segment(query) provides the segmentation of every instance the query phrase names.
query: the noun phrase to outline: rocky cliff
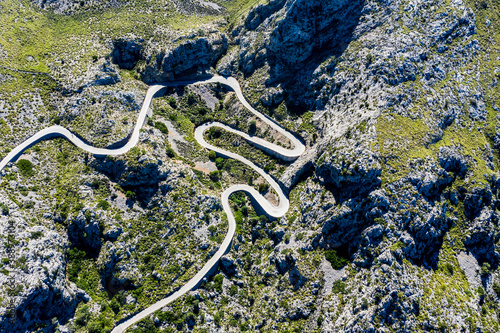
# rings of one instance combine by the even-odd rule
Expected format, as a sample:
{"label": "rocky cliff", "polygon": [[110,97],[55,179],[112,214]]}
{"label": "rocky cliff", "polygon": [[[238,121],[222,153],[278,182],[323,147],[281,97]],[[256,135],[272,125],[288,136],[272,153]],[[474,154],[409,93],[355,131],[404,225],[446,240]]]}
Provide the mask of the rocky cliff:
{"label": "rocky cliff", "polygon": [[[67,126],[93,144],[107,146],[127,138],[147,84],[215,73],[237,77],[249,102],[303,139],[308,151],[293,164],[283,164],[222,131],[209,132],[209,138],[256,162],[277,178],[289,194],[291,207],[285,217],[274,221],[256,213],[245,195],[234,195],[230,200],[239,226],[230,251],[221,261],[220,268],[195,291],[140,322],[135,330],[353,332],[420,331],[497,332],[500,290],[498,270],[499,210],[498,42],[499,6],[493,1],[445,0],[343,1],[272,0],[258,4],[233,2],[171,1],[165,8],[168,25],[155,16],[154,31],[137,29],[137,33],[108,32],[86,44],[81,34],[76,40],[92,49],[95,55],[80,55],[69,65],[66,53],[50,62],[51,76],[1,69],[0,132],[4,134],[3,153],[33,131],[54,122]],[[17,164],[2,172],[0,198],[5,207],[0,223],[4,231],[12,219],[17,226],[14,249],[19,289],[2,288],[2,298],[14,300],[17,319],[13,325],[7,318],[7,302],[1,307],[3,330],[108,332],[114,324],[180,287],[215,251],[227,228],[218,197],[223,189],[237,183],[259,184],[261,180],[240,164],[208,156],[192,139],[193,128],[204,121],[219,120],[246,131],[250,118],[226,88],[210,84],[196,89],[172,88],[154,102],[154,112],[142,130],[139,146],[120,158],[88,156],[61,140],[39,143],[21,157],[33,163],[34,176]],[[288,144],[264,128],[255,128],[255,134],[284,145]],[[56,12],[78,13],[63,2],[53,2]],[[4,259],[0,279],[5,286],[11,263]],[[40,311],[37,304],[55,304],[50,311]],[[177,15],[184,15],[187,27],[179,28]],[[88,8],[106,8],[90,2]]]}
{"label": "rocky cliff", "polygon": [[[356,268],[341,280],[349,290],[324,301],[321,312],[325,320],[316,326],[323,331],[376,331],[380,328],[437,330],[443,327],[465,330],[464,321],[471,315],[462,313],[456,306],[438,301],[438,295],[461,295],[453,288],[434,291],[440,284],[433,281],[450,273],[456,284],[468,284],[479,275],[465,268],[456,258],[466,254],[472,257],[477,267],[481,266],[482,283],[472,295],[476,318],[494,316],[497,296],[493,291],[497,261],[495,224],[497,220],[495,191],[498,168],[495,161],[494,136],[496,132],[496,77],[480,71],[488,67],[490,46],[484,38],[492,28],[487,9],[497,8],[491,3],[439,2],[331,2],[271,1],[252,10],[235,38],[236,47],[220,62],[218,69],[221,73],[241,73],[250,84],[246,88],[262,90],[281,89],[289,110],[315,110],[314,123],[321,135],[312,150],[288,169],[280,180],[290,186],[301,179],[295,175],[303,172],[309,192],[318,185],[309,202],[305,192],[298,210],[304,233],[320,221],[321,232],[310,240],[310,247],[334,250],[348,258]],[[437,304],[447,309],[436,319]],[[396,282],[383,285],[388,277],[397,277]],[[474,327],[490,327],[475,321]],[[256,101],[266,108],[273,104]],[[332,306],[344,309],[331,311]]]}

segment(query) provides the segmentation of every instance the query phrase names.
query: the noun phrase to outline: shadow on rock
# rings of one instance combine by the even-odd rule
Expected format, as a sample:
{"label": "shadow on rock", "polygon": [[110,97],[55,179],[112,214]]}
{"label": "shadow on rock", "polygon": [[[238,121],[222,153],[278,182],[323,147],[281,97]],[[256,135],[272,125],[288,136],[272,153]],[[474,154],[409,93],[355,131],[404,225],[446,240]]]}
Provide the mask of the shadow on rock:
{"label": "shadow on rock", "polygon": [[101,237],[102,239],[101,227],[99,221],[95,218],[95,214],[88,210],[84,212],[82,210],[71,222],[68,227],[68,237],[73,246],[86,252],[90,258],[98,258],[102,244]]}
{"label": "shadow on rock", "polygon": [[358,148],[353,151],[343,148],[333,152],[325,152],[321,157],[322,163],[316,166],[315,173],[318,181],[323,185],[333,194],[337,203],[340,204],[350,199],[366,197],[370,193],[381,186],[381,166],[376,155],[368,149]]}
{"label": "shadow on rock", "polygon": [[113,50],[111,54],[112,56],[113,63],[117,64],[121,69],[125,69],[129,70],[133,69],[139,60],[141,60],[141,52],[143,48],[143,40],[139,39],[138,40],[134,39],[129,40],[122,38],[120,38],[113,41]]}
{"label": "shadow on rock", "polygon": [[[300,113],[305,109],[310,109],[314,103],[315,89],[303,89],[310,86],[314,79],[314,72],[326,59],[341,56],[353,38],[354,30],[358,24],[361,13],[363,1],[359,0],[350,1],[344,0],[334,1],[318,0],[312,1],[304,0],[294,1],[272,1],[267,5],[258,6],[249,13],[245,27],[249,32],[241,38],[240,67],[247,77],[258,69],[266,65],[270,66],[270,79],[267,83],[268,87],[281,85],[285,88],[284,94],[288,104],[288,109]],[[272,31],[262,45],[257,45],[263,42],[255,37],[252,30]],[[271,17],[279,11],[282,14]]]}
{"label": "shadow on rock", "polygon": [[498,215],[488,207],[485,207],[481,212],[477,218],[476,217],[468,229],[466,238],[464,241],[464,245],[480,264],[487,262],[491,268],[495,269],[498,267],[498,263],[500,256],[496,251],[496,247],[495,245],[499,238],[499,234],[495,231],[495,227],[498,223]]}
{"label": "shadow on rock", "polygon": [[[384,190],[376,190],[364,197],[360,197],[346,201],[336,213],[324,222],[322,233],[322,239],[318,242],[319,246],[330,249],[342,249],[343,256],[347,258],[360,249],[366,254],[370,253],[369,248],[375,247],[382,239],[384,228],[378,222],[381,217],[387,210],[389,206],[389,201]],[[365,267],[371,264],[373,258],[369,255],[362,260],[355,264]],[[368,251],[363,251],[364,247]]]}
{"label": "shadow on rock", "polygon": [[[58,324],[63,325],[73,318],[77,307],[80,302],[89,300],[88,295],[73,285],[70,285],[71,289],[58,290],[49,285],[41,284],[38,288],[30,292],[29,296],[25,298],[17,307],[13,318],[4,315],[0,321],[0,332],[18,332],[37,331],[40,326],[46,327],[45,332],[55,332]],[[53,318],[57,318],[57,323],[52,323]]]}

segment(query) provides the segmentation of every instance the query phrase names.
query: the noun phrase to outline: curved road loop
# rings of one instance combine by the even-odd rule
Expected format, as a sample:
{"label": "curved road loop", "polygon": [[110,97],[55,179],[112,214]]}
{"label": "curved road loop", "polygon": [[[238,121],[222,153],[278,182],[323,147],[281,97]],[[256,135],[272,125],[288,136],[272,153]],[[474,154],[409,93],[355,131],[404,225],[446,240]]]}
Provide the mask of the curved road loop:
{"label": "curved road loop", "polygon": [[286,137],[291,143],[293,148],[290,150],[234,129],[221,123],[215,122],[205,123],[195,129],[195,138],[203,147],[213,150],[219,155],[240,161],[258,172],[271,186],[278,195],[279,199],[279,206],[274,206],[257,191],[253,187],[246,185],[234,185],[224,191],[221,198],[224,211],[227,215],[229,228],[227,233],[218,250],[196,275],[170,296],[159,301],[133,316],[114,328],[112,333],[122,333],[130,326],[159,310],[186,293],[197,287],[206,276],[215,269],[221,257],[229,250],[236,228],[236,223],[229,204],[229,197],[233,192],[242,191],[253,197],[256,203],[270,216],[277,218],[281,217],[289,210],[289,200],[277,182],[266,172],[244,157],[221,149],[206,142],[203,135],[210,127],[218,127],[241,136],[248,142],[270,154],[286,161],[293,161],[305,152],[305,146],[293,134],[288,132],[272,120],[256,110],[247,102],[242,93],[238,81],[231,77],[214,76],[208,79],[195,81],[180,81],[150,86],[147,92],[135,126],[128,142],[122,147],[115,149],[98,148],[88,145],[63,126],[52,126],[38,132],[11,151],[0,163],[0,172],[10,162],[15,160],[23,151],[41,140],[56,137],[64,137],[76,146],[95,155],[120,155],[127,152],[138,143],[141,129],[145,122],[152,100],[161,89],[170,86],[182,86],[194,84],[221,83],[231,88],[236,94],[241,103],[253,114],[266,124]]}

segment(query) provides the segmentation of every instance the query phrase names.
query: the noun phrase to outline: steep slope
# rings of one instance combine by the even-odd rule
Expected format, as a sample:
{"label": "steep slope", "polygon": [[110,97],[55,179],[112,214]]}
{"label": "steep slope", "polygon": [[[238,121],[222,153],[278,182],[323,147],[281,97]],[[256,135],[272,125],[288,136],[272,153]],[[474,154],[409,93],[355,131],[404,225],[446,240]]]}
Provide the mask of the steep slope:
{"label": "steep slope", "polygon": [[[284,184],[292,185],[297,179],[296,172],[314,170],[305,183],[306,188],[317,188],[316,193],[296,208],[304,233],[320,224],[321,232],[308,243],[314,248],[334,249],[351,260],[348,276],[337,282],[343,289],[328,295],[321,301],[323,322],[316,327],[322,330],[367,331],[383,326],[398,330],[470,329],[474,326],[493,331],[497,326],[497,296],[493,290],[498,265],[496,197],[498,162],[495,140],[498,87],[495,75],[497,47],[492,17],[497,13],[497,5],[485,1],[472,4],[458,1],[408,2],[403,1],[327,2],[276,1],[254,9],[236,39],[239,44],[220,64],[218,71],[240,73],[248,78],[248,90],[279,89],[291,111],[314,109],[313,120],[321,135],[308,158],[296,163],[281,179]],[[481,279],[468,263],[482,267]]]}
{"label": "steep slope", "polygon": [[[171,1],[161,10],[156,3],[120,4],[91,18],[85,4],[79,9],[57,7],[68,16],[40,16],[28,4],[17,12],[18,19],[31,12],[38,20],[24,22],[4,13],[0,17],[17,30],[1,32],[0,60],[5,67],[50,73],[44,75],[1,69],[1,149],[3,154],[35,130],[58,121],[90,142],[104,147],[126,138],[147,83],[211,73],[237,76],[250,103],[301,137],[307,145],[306,154],[293,164],[277,161],[223,130],[206,132],[205,140],[253,160],[289,191],[290,209],[285,217],[272,221],[255,211],[247,197],[235,194],[231,199],[238,226],[231,250],[221,261],[218,271],[195,291],[134,326],[133,331],[281,331],[300,332],[465,331],[498,331],[500,283],[498,273],[498,150],[499,146],[498,103],[500,7],[493,1],[452,0],[337,1],[273,0],[269,1],[218,1],[209,6],[203,1]],[[271,200],[275,199],[258,175],[232,161],[211,157],[193,141],[193,128],[207,121],[218,121],[284,146],[289,143],[248,114],[231,93],[218,85],[170,90],[153,104],[154,114],[141,134],[140,148],[121,158],[97,158],[83,155],[64,142],[43,142],[22,157],[32,162],[36,178],[25,173],[26,163],[14,166],[2,175],[0,196],[8,208],[0,221],[5,230],[10,218],[19,222],[19,244],[14,245],[24,287],[9,298],[7,287],[2,291],[3,298],[16,300],[19,326],[10,326],[4,313],[2,327],[11,328],[102,332],[178,288],[196,272],[220,243],[227,226],[217,198],[221,189],[238,182],[253,184]],[[48,28],[41,22],[55,22],[49,43],[40,46],[23,32],[27,24]],[[57,304],[47,318],[38,318],[38,313],[25,311],[46,299]],[[97,33],[76,33],[63,25],[94,28]],[[107,15],[122,15],[110,29],[102,25]],[[36,253],[41,242],[47,245],[41,255]],[[36,271],[37,280],[26,277]],[[164,11],[163,20],[154,11]]]}

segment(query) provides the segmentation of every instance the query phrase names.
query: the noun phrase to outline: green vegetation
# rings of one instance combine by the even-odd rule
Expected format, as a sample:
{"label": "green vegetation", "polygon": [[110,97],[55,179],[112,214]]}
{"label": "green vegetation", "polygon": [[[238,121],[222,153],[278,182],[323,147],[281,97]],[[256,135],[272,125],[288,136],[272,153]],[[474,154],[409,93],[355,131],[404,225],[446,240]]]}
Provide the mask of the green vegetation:
{"label": "green vegetation", "polygon": [[[213,128],[213,132],[207,131],[206,136],[207,142],[223,149],[237,154],[251,161],[255,164],[260,167],[266,172],[278,178],[289,164],[281,160],[269,155],[248,143],[235,134],[227,132],[221,129]],[[238,142],[238,145],[233,145],[234,142]],[[214,160],[217,164],[218,157]]]}
{"label": "green vegetation", "polygon": [[216,182],[220,180],[220,172],[218,171],[213,171],[211,172],[210,172],[209,176],[211,177],[209,178]]}
{"label": "green vegetation", "polygon": [[489,141],[486,135],[475,128],[471,130],[454,125],[447,128],[444,132],[442,139],[434,144],[429,144],[430,140],[431,130],[427,127],[425,119],[411,119],[403,116],[393,115],[390,117],[380,117],[376,126],[378,133],[378,146],[383,156],[388,156],[387,162],[383,167],[383,180],[387,182],[393,182],[407,175],[412,168],[411,161],[417,159],[424,159],[428,156],[436,158],[440,146],[458,145],[464,149],[464,155],[472,157],[477,164],[477,167],[473,169],[473,177],[478,181],[484,183],[486,178],[493,173],[487,166],[485,160],[481,157]]}
{"label": "green vegetation", "polygon": [[35,239],[35,240],[40,238],[43,237],[43,232],[39,231],[34,231],[36,232],[31,232],[30,237],[31,239]]}
{"label": "green vegetation", "polygon": [[332,289],[333,292],[338,294],[340,293],[345,294],[346,292],[346,283],[340,280],[335,280],[337,281],[334,281]]}
{"label": "green vegetation", "polygon": [[110,203],[105,200],[101,199],[102,200],[98,200],[100,201],[98,202],[96,207],[100,209],[106,210],[111,206]]}
{"label": "green vegetation", "polygon": [[268,183],[259,183],[258,186],[258,191],[261,193],[266,193],[270,186]]}
{"label": "green vegetation", "polygon": [[[218,19],[210,16],[185,16],[177,13],[173,8],[150,2],[142,1],[126,4],[105,10],[87,10],[70,16],[53,14],[49,11],[43,11],[36,9],[26,1],[8,1],[3,2],[3,13],[0,19],[0,25],[11,29],[4,29],[0,35],[0,43],[5,48],[9,55],[2,65],[18,67],[22,69],[44,72],[49,72],[48,64],[52,62],[58,62],[71,47],[78,47],[79,42],[89,43],[89,48],[77,59],[81,65],[95,61],[96,57],[102,56],[103,49],[93,47],[90,43],[92,34],[102,41],[106,38],[114,38],[131,33],[147,38],[155,37],[155,30],[160,26],[168,27],[172,29],[183,29],[194,28]],[[32,62],[25,60],[30,57],[34,58]],[[19,17],[28,19],[22,21]]]}
{"label": "green vegetation", "polygon": [[134,199],[136,196],[135,192],[131,191],[132,190],[127,190],[125,194],[127,198]]}
{"label": "green vegetation", "polygon": [[253,135],[255,134],[257,130],[256,122],[257,121],[254,120],[250,121],[249,126],[249,130],[248,128],[249,134]]}
{"label": "green vegetation", "polygon": [[154,123],[154,127],[158,129],[163,133],[167,135],[168,135],[169,131],[167,126],[162,122],[157,121],[155,122]]}
{"label": "green vegetation", "polygon": [[209,153],[209,155],[208,156],[211,161],[215,161],[216,157],[216,155],[215,151],[210,150]]}
{"label": "green vegetation", "polygon": [[2,203],[0,203],[0,208],[2,215],[8,215],[9,213],[9,207],[6,205]]}
{"label": "green vegetation", "polygon": [[484,262],[482,266],[481,267],[481,275],[485,276],[490,274],[491,266],[488,262]]}
{"label": "green vegetation", "polygon": [[[219,194],[222,172],[227,173],[230,180],[252,184],[258,175],[234,160],[218,160],[218,182],[210,181],[208,176],[199,172],[193,178],[185,173],[180,177],[181,190],[167,193],[172,211],[164,215],[160,213],[159,205],[136,210],[136,206],[128,208],[128,213],[118,208],[110,198],[110,182],[103,176],[94,180],[93,158],[60,138],[35,145],[37,161],[55,161],[54,171],[39,180],[41,188],[35,189],[27,178],[20,180],[20,193],[27,194],[32,191],[51,204],[47,209],[57,217],[57,231],[63,233],[73,217],[94,204],[105,219],[114,218],[125,230],[119,240],[135,246],[131,259],[120,252],[116,253],[128,264],[127,259],[137,265],[142,277],[141,282],[131,277],[126,290],[102,289],[109,288],[108,282],[121,272],[111,272],[112,276],[103,276],[105,270],[102,262],[92,257],[89,250],[75,247],[68,251],[67,277],[91,296],[91,302],[78,307],[72,329],[78,332],[109,332],[116,321],[147,306],[178,288],[197,272],[208,256],[223,238],[227,230],[227,218],[215,209],[208,211],[201,205],[194,208],[203,223],[217,223],[209,225],[210,239],[208,248],[200,249],[184,213],[193,208],[188,203],[201,192],[197,186],[206,184],[209,195]],[[20,69],[52,72],[55,65],[58,78],[67,76],[82,77],[92,63],[109,58],[106,39],[125,36],[132,32],[141,38],[156,40],[163,38],[156,33],[166,26],[173,30],[198,26],[215,18],[206,16],[187,18],[173,11],[171,7],[141,1],[124,4],[120,8],[92,10],[67,16],[32,8],[26,0],[19,2],[8,0],[2,3],[3,14],[0,23],[9,28],[0,32],[0,44],[9,56],[0,58],[0,64]],[[15,92],[28,95],[37,90],[44,103],[35,122],[44,127],[49,124],[71,125],[76,129],[85,129],[94,123],[93,115],[72,121],[63,116],[59,117],[51,107],[50,100],[60,100],[60,88],[55,80],[43,75],[26,75],[0,69],[1,74],[11,75],[14,80],[0,83],[3,92]],[[250,240],[243,245],[245,270],[266,261],[271,252],[273,242],[267,231],[276,227],[276,223],[256,214],[245,195],[234,198],[239,233]],[[185,99],[168,98],[166,102],[170,108],[165,114],[190,139],[195,125],[211,119],[227,119],[223,102],[218,104],[213,113],[198,98],[187,93]],[[232,284],[230,292],[242,306],[255,308],[251,320],[231,319],[231,325],[242,331],[252,330],[255,319],[263,316],[267,306],[256,296],[264,293],[264,284],[253,277],[249,277],[242,288]],[[159,313],[157,317],[178,329],[203,322],[204,311],[199,311],[198,301],[188,296],[173,304],[171,313]],[[222,311],[214,310],[214,303],[226,306],[228,302],[225,295],[213,303],[203,290],[202,299],[208,304],[206,312],[214,314],[214,322],[227,328],[228,320]],[[235,19],[261,1],[238,0],[220,3],[229,8],[230,19]],[[132,168],[151,147],[149,143],[131,150],[126,157],[126,161]],[[143,88],[132,71],[121,71],[122,85],[113,88]],[[4,121],[0,123],[0,134],[19,135],[18,127]],[[283,166],[266,157],[260,164],[267,170],[277,173]],[[206,287],[221,293],[223,277],[217,273]],[[298,267],[309,277],[309,253],[303,253],[298,261]],[[126,190],[119,188],[129,199],[143,194],[142,188],[124,186]],[[293,292],[288,282],[273,277],[266,282]],[[149,318],[139,325],[138,331],[158,330]],[[17,165],[25,177],[34,176],[35,167]],[[89,197],[83,196],[80,187],[89,185],[90,177],[92,192]],[[153,125],[165,134],[169,131],[159,118]],[[0,155],[8,152],[10,140],[0,142]],[[5,188],[15,203],[30,204],[19,199],[19,195]],[[30,240],[42,239],[43,231],[28,233]],[[124,300],[127,295],[132,295],[138,303],[127,304]],[[244,116],[231,118],[245,126]],[[177,156],[168,145],[165,152],[171,157]],[[5,179],[17,180],[17,176],[12,172]],[[279,329],[284,332],[289,323],[281,323]],[[33,223],[42,220],[41,215],[33,217]],[[120,120],[131,124],[129,115]],[[1,206],[3,214],[8,214],[8,207]],[[160,274],[162,279],[155,279],[153,272]],[[94,216],[85,210],[87,220]],[[130,214],[135,215],[134,220],[126,220]],[[310,292],[306,290],[302,294],[310,298]],[[106,141],[98,141],[98,145],[107,145]],[[55,189],[55,194],[49,193],[46,189]],[[173,108],[180,115],[173,117]],[[304,297],[296,291],[295,298]],[[208,158],[203,151],[200,158]],[[216,160],[215,154],[210,154],[210,158]]]}
{"label": "green vegetation", "polygon": [[308,133],[312,134],[316,132],[316,129],[312,122],[314,113],[310,111],[308,111],[302,115],[302,122],[300,126],[300,130],[304,131]]}
{"label": "green vegetation", "polygon": [[91,293],[91,295],[98,295],[102,293],[99,289],[100,276],[95,267],[94,260],[87,257],[86,251],[80,250],[76,249],[78,248],[72,248],[69,252],[69,263],[67,271],[67,275],[69,280],[75,283],[78,287]]}
{"label": "green vegetation", "polygon": [[19,169],[20,173],[25,177],[30,177],[34,176],[35,173],[33,163],[28,160],[24,159],[20,159],[16,164]]}
{"label": "green vegetation", "polygon": [[348,262],[348,259],[343,257],[338,254],[336,250],[331,249],[325,251],[325,257],[331,264],[334,269],[340,269],[344,267]]}
{"label": "green vegetation", "polygon": [[496,297],[500,297],[500,284],[496,283],[493,284],[493,289],[495,293],[498,296]]}
{"label": "green vegetation", "polygon": [[231,0],[233,1],[216,0],[215,2],[224,7],[228,10],[230,16],[229,18],[230,22],[230,26],[227,28],[230,30],[238,24],[238,20],[243,20],[247,14],[251,9],[259,4],[265,3],[265,0]]}

